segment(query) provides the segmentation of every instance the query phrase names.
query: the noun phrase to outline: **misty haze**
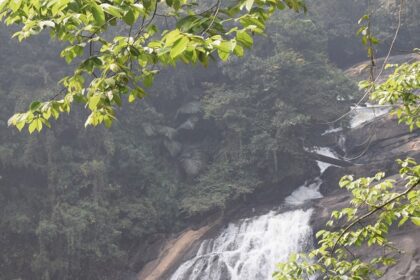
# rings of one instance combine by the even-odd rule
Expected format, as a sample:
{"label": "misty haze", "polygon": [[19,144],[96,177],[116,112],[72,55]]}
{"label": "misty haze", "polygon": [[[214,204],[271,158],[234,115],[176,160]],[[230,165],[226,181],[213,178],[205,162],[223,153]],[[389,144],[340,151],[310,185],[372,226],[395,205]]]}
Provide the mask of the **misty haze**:
{"label": "misty haze", "polygon": [[420,273],[420,121],[420,1],[408,0],[128,0],[0,0],[0,280],[280,280],[351,279],[420,280]]}

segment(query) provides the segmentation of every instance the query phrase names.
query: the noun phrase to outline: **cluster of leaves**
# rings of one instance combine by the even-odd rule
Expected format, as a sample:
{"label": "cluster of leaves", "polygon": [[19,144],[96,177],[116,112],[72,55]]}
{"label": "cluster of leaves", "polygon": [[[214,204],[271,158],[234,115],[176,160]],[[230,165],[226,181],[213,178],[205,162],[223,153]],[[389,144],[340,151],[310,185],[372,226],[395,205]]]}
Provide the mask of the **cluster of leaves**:
{"label": "cluster of leaves", "polygon": [[394,106],[392,113],[398,116],[399,122],[408,125],[411,131],[416,128],[420,128],[420,98],[419,94],[420,86],[420,61],[416,61],[411,63],[405,63],[401,65],[389,65],[386,67],[396,67],[393,73],[389,76],[385,82],[378,85],[367,81],[361,82],[360,87],[366,89],[371,90],[371,99],[378,102],[380,104],[390,104]]}
{"label": "cluster of leaves", "polygon": [[[103,123],[109,127],[115,118],[115,106],[121,106],[124,94],[130,102],[145,97],[144,88],[150,86],[160,66],[175,65],[178,60],[187,63],[199,62],[207,66],[209,57],[216,52],[222,60],[227,60],[231,53],[242,57],[245,48],[249,48],[253,42],[251,33],[263,34],[267,19],[278,9],[290,8],[296,11],[304,10],[305,6],[302,0],[242,0],[232,1],[225,5],[219,0],[215,4],[200,11],[201,6],[194,1],[183,0],[169,1],[150,0],[140,1],[129,0],[103,1],[86,0],[36,1],[23,0],[13,1],[5,0],[0,3],[0,17],[8,25],[22,25],[22,29],[13,35],[22,40],[48,29],[52,37],[67,43],[61,54],[69,63],[77,58],[81,59],[72,75],[64,77],[60,82],[63,88],[64,97],[58,100],[54,99],[44,102],[34,101],[27,112],[16,114],[9,123],[21,130],[27,124],[29,132],[40,131],[44,126],[50,126],[50,118],[58,118],[61,112],[69,112],[74,101],[83,103],[91,112],[84,125],[95,125]],[[126,36],[118,35],[108,40],[106,36],[110,26],[125,24],[128,29]],[[166,18],[167,27],[160,31],[155,21],[158,16]]]}
{"label": "cluster of leaves", "polygon": [[[402,166],[400,173],[405,182],[405,189],[401,191],[395,191],[396,182],[388,179],[383,180],[385,173],[379,173],[374,177],[354,180],[352,176],[346,176],[341,179],[340,186],[352,193],[351,207],[332,212],[331,219],[326,225],[333,230],[321,230],[315,235],[319,239],[318,247],[307,254],[293,255],[287,263],[282,263],[277,266],[278,271],[274,273],[274,279],[278,280],[295,279],[307,279],[312,276],[316,275],[321,279],[370,279],[381,276],[384,271],[384,267],[392,265],[397,262],[396,256],[401,252],[386,238],[390,228],[396,224],[400,227],[408,220],[420,228],[420,191],[418,187],[420,183],[420,166],[412,158],[399,162]],[[365,245],[382,247],[385,253],[378,256],[359,256],[355,250]]]}

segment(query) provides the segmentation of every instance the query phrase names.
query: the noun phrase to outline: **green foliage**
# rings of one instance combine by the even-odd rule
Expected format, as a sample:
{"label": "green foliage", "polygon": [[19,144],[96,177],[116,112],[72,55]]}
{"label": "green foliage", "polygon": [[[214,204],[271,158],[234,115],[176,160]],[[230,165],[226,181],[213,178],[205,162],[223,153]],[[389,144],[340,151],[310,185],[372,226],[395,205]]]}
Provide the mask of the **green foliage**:
{"label": "green foliage", "polygon": [[[174,16],[178,19],[179,32],[172,33],[170,45],[161,56],[172,62],[193,59],[184,38],[193,34],[198,37],[211,25],[203,36],[206,40],[220,31],[219,16],[225,19],[230,16],[220,13],[227,7],[221,6],[214,23],[210,24],[217,7],[204,2],[197,6],[182,6],[180,1],[160,2],[159,13],[141,34],[153,34],[141,44],[139,57],[134,48],[126,49],[126,41],[113,35],[122,34],[127,39],[132,28],[131,37],[135,38],[143,17],[132,15],[126,10],[133,2],[92,2],[84,8],[79,5],[87,1],[69,1],[54,22],[69,20],[78,14],[100,33],[86,39],[95,32],[81,22],[66,35],[83,37],[79,41],[59,43],[49,41],[47,32],[32,36],[21,43],[9,40],[8,30],[0,29],[2,67],[0,71],[0,238],[0,279],[120,279],[121,271],[138,270],[148,259],[149,254],[140,254],[154,236],[171,234],[185,228],[189,216],[203,217],[207,212],[228,208],[265,186],[278,186],[283,178],[309,176],[308,170],[316,171],[316,166],[300,156],[301,141],[311,124],[330,119],[344,110],[345,102],[339,102],[356,91],[354,85],[327,59],[333,32],[337,32],[348,21],[347,12],[355,10],[346,8],[332,27],[323,24],[337,15],[319,17],[288,12],[273,14],[265,29],[266,36],[253,37],[249,29],[228,34],[224,41],[237,40],[232,56],[230,42],[211,51],[213,57],[228,58],[225,64],[210,63],[207,69],[177,63],[177,70],[163,69],[162,63],[153,61],[156,48],[147,44],[164,39],[161,31],[176,29]],[[117,108],[119,93],[85,92],[83,98],[63,101],[71,104],[72,118],[60,118],[52,128],[32,137],[7,129],[7,119],[15,112],[30,111],[35,117],[45,103],[31,103],[35,100],[59,102],[69,91],[55,85],[56,81],[82,68],[93,73],[80,73],[87,89],[96,78],[114,89],[112,80],[125,71],[128,61],[117,61],[119,69],[101,58],[123,58],[137,56],[131,70],[139,80],[141,90],[122,93],[121,104],[144,96],[145,87],[151,85],[139,107],[127,105],[122,111]],[[198,175],[189,177],[182,172],[183,155],[171,156],[164,145],[166,141],[179,142],[186,151],[191,145],[203,152],[205,165]],[[91,109],[109,105],[121,116],[110,129],[82,130]],[[193,117],[182,114],[182,105],[194,101],[202,104]],[[180,127],[188,120],[199,118],[198,126],[183,138]],[[44,22],[42,29],[51,31],[67,27]],[[251,53],[239,63],[236,57],[255,44]],[[251,13],[259,13],[257,6],[265,1],[254,1]],[[104,81],[101,73],[106,63],[110,69]],[[153,10],[153,1],[141,1],[148,10]],[[42,121],[32,127],[35,131],[48,125]],[[142,72],[143,67],[148,71],[161,70],[154,81],[155,72]],[[100,28],[95,25],[103,21],[102,8],[106,23]],[[43,5],[41,11],[50,11],[52,6]],[[50,120],[54,118],[56,108],[52,108]],[[189,9],[193,11],[191,18],[185,13]],[[249,13],[244,5],[241,15]],[[55,59],[61,52],[64,60]],[[149,12],[145,24],[153,17]],[[198,16],[194,11],[207,11]],[[338,1],[343,5],[353,1]],[[145,59],[148,65],[138,65]],[[101,50],[102,45],[113,49]],[[20,9],[21,17],[27,11]],[[17,124],[15,117],[9,121]]]}
{"label": "green foliage", "polygon": [[[315,235],[318,239],[318,247],[307,254],[301,254],[292,256],[287,263],[282,263],[277,266],[278,271],[274,273],[274,279],[278,280],[289,279],[307,279],[311,276],[317,275],[322,279],[373,279],[382,275],[386,267],[396,263],[399,251],[387,238],[389,230],[395,225],[401,226],[410,219],[414,225],[419,226],[420,208],[420,167],[413,159],[398,162],[401,166],[400,174],[404,181],[405,189],[398,191],[395,186],[396,182],[389,179],[383,180],[385,173],[379,173],[374,177],[361,178],[356,180],[351,176],[344,176],[340,182],[340,187],[348,190],[352,194],[351,207],[345,208],[332,212],[331,219],[326,225],[332,230],[321,230]],[[383,248],[384,253],[380,256],[359,256],[357,249],[365,245]]]}
{"label": "green foliage", "polygon": [[257,174],[246,171],[251,169],[245,169],[243,163],[236,164],[227,160],[220,160],[213,164],[210,168],[204,175],[199,178],[198,182],[191,191],[193,193],[187,193],[181,203],[182,209],[189,215],[195,215],[205,213],[210,210],[217,209],[225,209],[229,201],[236,200],[242,196],[253,192],[262,182],[258,180]]}
{"label": "green foliage", "polygon": [[380,104],[390,104],[394,106],[392,113],[398,116],[399,123],[405,123],[412,130],[416,128],[420,128],[420,105],[419,107],[420,97],[417,92],[420,88],[420,61],[416,61],[411,63],[405,63],[401,65],[389,65],[386,67],[395,67],[394,71],[387,79],[384,83],[377,85],[367,81],[361,82],[360,87],[372,91],[370,98]]}
{"label": "green foliage", "polygon": [[[145,96],[144,88],[150,86],[157,72],[156,66],[174,65],[179,61],[186,63],[200,63],[207,65],[209,59],[216,51],[221,60],[226,61],[232,53],[242,57],[244,50],[252,45],[251,33],[263,34],[266,22],[277,9],[291,8],[297,12],[306,9],[302,0],[288,0],[256,1],[242,0],[232,1],[225,5],[220,1],[210,7],[186,0],[168,1],[113,1],[109,2],[65,0],[57,1],[33,1],[25,0],[13,1],[5,0],[0,7],[0,17],[7,25],[22,25],[21,29],[13,35],[21,41],[48,29],[52,37],[67,44],[60,54],[69,63],[78,58],[73,74],[65,77],[60,81],[64,97],[43,102],[36,101],[31,104],[27,112],[16,114],[9,123],[20,130],[27,125],[29,132],[40,131],[45,126],[50,127],[50,118],[57,119],[61,113],[70,111],[75,101],[85,104],[90,113],[84,125],[97,125],[103,123],[109,128],[115,118],[115,106],[121,106],[123,97],[128,95],[128,101],[132,102]],[[170,25],[160,29],[155,20],[156,16],[175,19]],[[124,34],[108,38],[110,26],[118,26],[125,30]]]}

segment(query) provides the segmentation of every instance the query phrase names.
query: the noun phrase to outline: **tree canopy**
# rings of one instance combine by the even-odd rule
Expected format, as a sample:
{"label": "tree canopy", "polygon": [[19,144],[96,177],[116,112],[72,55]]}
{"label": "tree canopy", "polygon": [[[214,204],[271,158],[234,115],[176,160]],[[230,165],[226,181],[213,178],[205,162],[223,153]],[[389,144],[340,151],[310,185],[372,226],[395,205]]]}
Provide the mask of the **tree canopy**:
{"label": "tree canopy", "polygon": [[[149,87],[161,66],[174,65],[178,62],[207,64],[215,52],[224,62],[231,54],[242,56],[245,48],[251,47],[253,43],[252,34],[263,34],[266,22],[276,10],[288,8],[298,11],[305,10],[305,6],[302,0],[240,0],[223,2],[218,0],[214,3],[183,0],[108,1],[50,0],[41,1],[25,0],[3,0],[0,5],[0,17],[6,24],[22,26],[14,35],[21,41],[48,29],[51,37],[66,43],[60,55],[69,63],[76,60],[73,74],[63,77],[60,82],[61,89],[54,93],[48,101],[31,103],[27,112],[14,115],[9,122],[20,130],[27,124],[29,132],[40,131],[43,126],[50,126],[50,119],[59,117],[60,113],[69,112],[74,101],[83,103],[90,112],[84,125],[97,125],[103,123],[109,127],[115,118],[115,106],[121,106],[125,95],[130,103],[145,96],[145,87]],[[159,18],[165,22],[159,25],[155,22]],[[112,32],[112,27],[118,31]]]}

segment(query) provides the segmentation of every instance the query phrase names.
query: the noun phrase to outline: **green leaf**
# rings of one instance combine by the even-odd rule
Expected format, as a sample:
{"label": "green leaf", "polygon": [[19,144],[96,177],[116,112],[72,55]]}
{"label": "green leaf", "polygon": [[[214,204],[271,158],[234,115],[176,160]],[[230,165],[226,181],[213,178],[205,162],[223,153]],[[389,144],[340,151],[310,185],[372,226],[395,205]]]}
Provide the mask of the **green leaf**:
{"label": "green leaf", "polygon": [[229,53],[233,51],[236,45],[236,43],[232,41],[224,41],[215,47],[219,50],[223,52]]}
{"label": "green leaf", "polygon": [[402,226],[408,219],[408,217],[403,217],[398,224],[398,227]]}
{"label": "green leaf", "polygon": [[246,9],[249,11],[251,10],[254,3],[254,0],[246,0],[245,5]]}
{"label": "green leaf", "polygon": [[154,75],[152,74],[148,74],[150,75],[146,75],[143,80],[143,82],[146,88],[147,87],[151,87],[153,85]]}
{"label": "green leaf", "polygon": [[25,122],[20,122],[16,123],[16,127],[19,131],[23,131],[22,130],[25,125]]}
{"label": "green leaf", "polygon": [[123,10],[121,8],[105,3],[100,5],[106,13],[107,13],[117,18],[121,18],[122,16]]}
{"label": "green leaf", "polygon": [[189,38],[184,36],[175,42],[170,52],[170,55],[172,59],[178,56],[183,52],[184,52],[187,47],[189,42]]}
{"label": "green leaf", "polygon": [[70,0],[61,0],[59,1],[55,1],[57,2],[53,5],[52,9],[52,13],[53,15],[57,15],[60,12],[69,4]]}
{"label": "green leaf", "polygon": [[113,121],[111,117],[109,116],[105,116],[104,118],[104,122],[106,127],[109,128],[112,126]]}
{"label": "green leaf", "polygon": [[6,6],[9,2],[9,0],[0,0],[0,12],[2,12],[4,8],[5,6],[6,8]]}
{"label": "green leaf", "polygon": [[218,50],[218,54],[221,60],[225,62],[229,58],[230,54],[229,52],[225,52],[221,50]]}
{"label": "green leaf", "polygon": [[135,93],[133,92],[131,92],[128,97],[128,102],[131,103],[135,101],[136,97]]}
{"label": "green leaf", "polygon": [[416,226],[420,226],[420,217],[411,217],[411,219],[412,223],[416,225]]}
{"label": "green leaf", "polygon": [[89,98],[89,104],[88,102],[89,109],[93,111],[97,109],[97,104],[98,106],[100,99],[101,101],[101,96],[99,95],[95,95]]}
{"label": "green leaf", "polygon": [[236,40],[241,43],[244,47],[249,48],[253,45],[253,39],[246,31],[242,30],[240,31],[238,31],[236,36]]}
{"label": "green leaf", "polygon": [[35,102],[32,102],[29,109],[31,110],[29,111],[34,111],[38,110],[41,104],[41,102],[37,101],[33,101]]}
{"label": "green leaf", "polygon": [[170,46],[175,42],[182,36],[179,30],[177,29],[174,30],[165,35],[164,40],[165,38],[165,47]]}
{"label": "green leaf", "polygon": [[134,24],[136,20],[134,13],[133,14],[132,10],[128,10],[128,12],[124,15],[123,19],[126,24],[130,25],[130,26]]}
{"label": "green leaf", "polygon": [[10,0],[9,5],[8,5],[10,9],[14,12],[15,12],[19,9],[22,4],[22,0]]}
{"label": "green leaf", "polygon": [[93,16],[95,20],[95,22],[97,26],[101,26],[105,24],[105,15],[104,11],[100,6],[93,2],[90,7],[91,7],[91,11]]}
{"label": "green leaf", "polygon": [[38,118],[35,122],[36,122],[36,128],[38,131],[39,133],[42,129],[42,125],[43,127],[41,119]]}
{"label": "green leaf", "polygon": [[35,130],[37,128],[37,124],[36,120],[33,120],[28,127],[28,130],[31,135]]}
{"label": "green leaf", "polygon": [[234,50],[234,54],[239,57],[242,57],[244,54],[244,48],[243,50],[242,46],[238,45],[237,44]]}

